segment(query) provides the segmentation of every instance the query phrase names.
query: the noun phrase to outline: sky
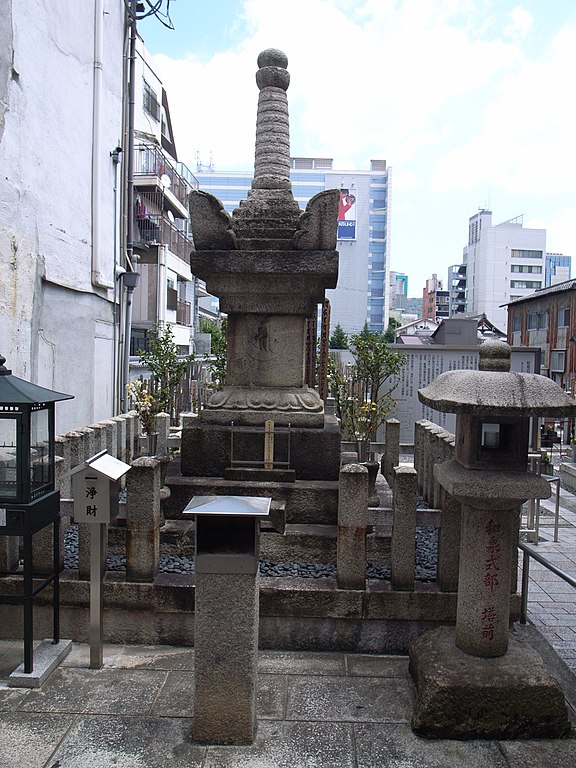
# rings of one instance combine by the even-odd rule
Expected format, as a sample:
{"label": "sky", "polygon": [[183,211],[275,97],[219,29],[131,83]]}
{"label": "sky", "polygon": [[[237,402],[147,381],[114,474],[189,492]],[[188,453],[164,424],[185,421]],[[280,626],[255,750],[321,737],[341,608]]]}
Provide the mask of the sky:
{"label": "sky", "polygon": [[215,170],[253,172],[257,90],[255,79],[258,53],[267,48],[279,48],[288,56],[291,156],[332,157],[334,170],[370,170],[370,159],[385,159],[391,169],[390,269],[409,274],[409,296],[421,296],[426,279],[435,273],[446,282],[448,265],[460,263],[468,235],[468,219],[483,207],[493,211],[493,225],[522,215],[524,227],[547,229],[547,251],[572,255],[576,266],[576,100],[573,93],[576,68],[576,2],[570,0],[242,0],[170,0],[169,11],[175,29],[169,31],[154,16],[139,22],[138,28],[167,93],[179,159],[194,172],[198,163],[213,163]]}

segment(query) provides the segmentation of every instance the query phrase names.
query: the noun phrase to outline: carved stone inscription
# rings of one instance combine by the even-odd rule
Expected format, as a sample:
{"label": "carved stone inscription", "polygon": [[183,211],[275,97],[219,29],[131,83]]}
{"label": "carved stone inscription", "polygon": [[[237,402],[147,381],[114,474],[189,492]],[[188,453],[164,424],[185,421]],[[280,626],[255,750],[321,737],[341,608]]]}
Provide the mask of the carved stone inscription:
{"label": "carved stone inscription", "polygon": [[228,384],[233,386],[300,387],[304,385],[304,318],[297,316],[254,314],[230,315],[228,321],[229,358],[228,363]]}

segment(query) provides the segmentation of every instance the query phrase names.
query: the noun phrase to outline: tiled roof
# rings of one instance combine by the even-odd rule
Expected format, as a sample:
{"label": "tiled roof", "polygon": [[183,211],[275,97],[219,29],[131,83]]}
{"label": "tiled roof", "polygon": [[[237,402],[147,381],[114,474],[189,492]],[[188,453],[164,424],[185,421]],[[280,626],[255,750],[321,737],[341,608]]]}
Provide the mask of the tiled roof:
{"label": "tiled roof", "polygon": [[572,279],[549,287],[537,290],[530,294],[519,298],[499,306],[507,306],[514,305],[539,298],[543,296],[559,293],[576,289],[576,279]]}

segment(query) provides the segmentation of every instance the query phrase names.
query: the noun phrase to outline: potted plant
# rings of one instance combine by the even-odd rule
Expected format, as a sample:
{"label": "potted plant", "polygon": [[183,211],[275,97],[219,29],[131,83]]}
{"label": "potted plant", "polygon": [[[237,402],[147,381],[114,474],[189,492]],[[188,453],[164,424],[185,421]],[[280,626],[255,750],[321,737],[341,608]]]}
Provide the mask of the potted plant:
{"label": "potted plant", "polygon": [[127,385],[127,390],[133,409],[137,412],[142,428],[143,433],[147,438],[147,453],[151,456],[155,455],[158,433],[156,429],[156,416],[158,412],[158,404],[156,399],[149,389],[147,382],[140,380],[135,380]]}

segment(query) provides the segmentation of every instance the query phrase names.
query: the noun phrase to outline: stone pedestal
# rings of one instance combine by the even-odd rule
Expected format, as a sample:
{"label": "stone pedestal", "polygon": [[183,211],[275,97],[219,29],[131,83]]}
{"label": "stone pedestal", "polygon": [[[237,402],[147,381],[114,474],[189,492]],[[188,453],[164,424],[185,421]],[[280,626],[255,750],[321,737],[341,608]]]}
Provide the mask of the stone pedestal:
{"label": "stone pedestal", "polygon": [[196,577],[194,642],[195,656],[193,734],[195,741],[207,744],[249,744],[254,740],[256,723],[255,704],[259,609],[258,604],[259,574],[197,573]]}
{"label": "stone pedestal", "polygon": [[515,636],[511,636],[507,654],[495,659],[485,659],[470,655],[456,647],[454,628],[444,627],[424,633],[410,648],[410,671],[417,687],[417,699],[411,727],[418,734],[428,738],[451,739],[520,739],[555,738],[569,736],[570,726],[563,694],[558,684],[548,671],[542,659],[531,647]]}

